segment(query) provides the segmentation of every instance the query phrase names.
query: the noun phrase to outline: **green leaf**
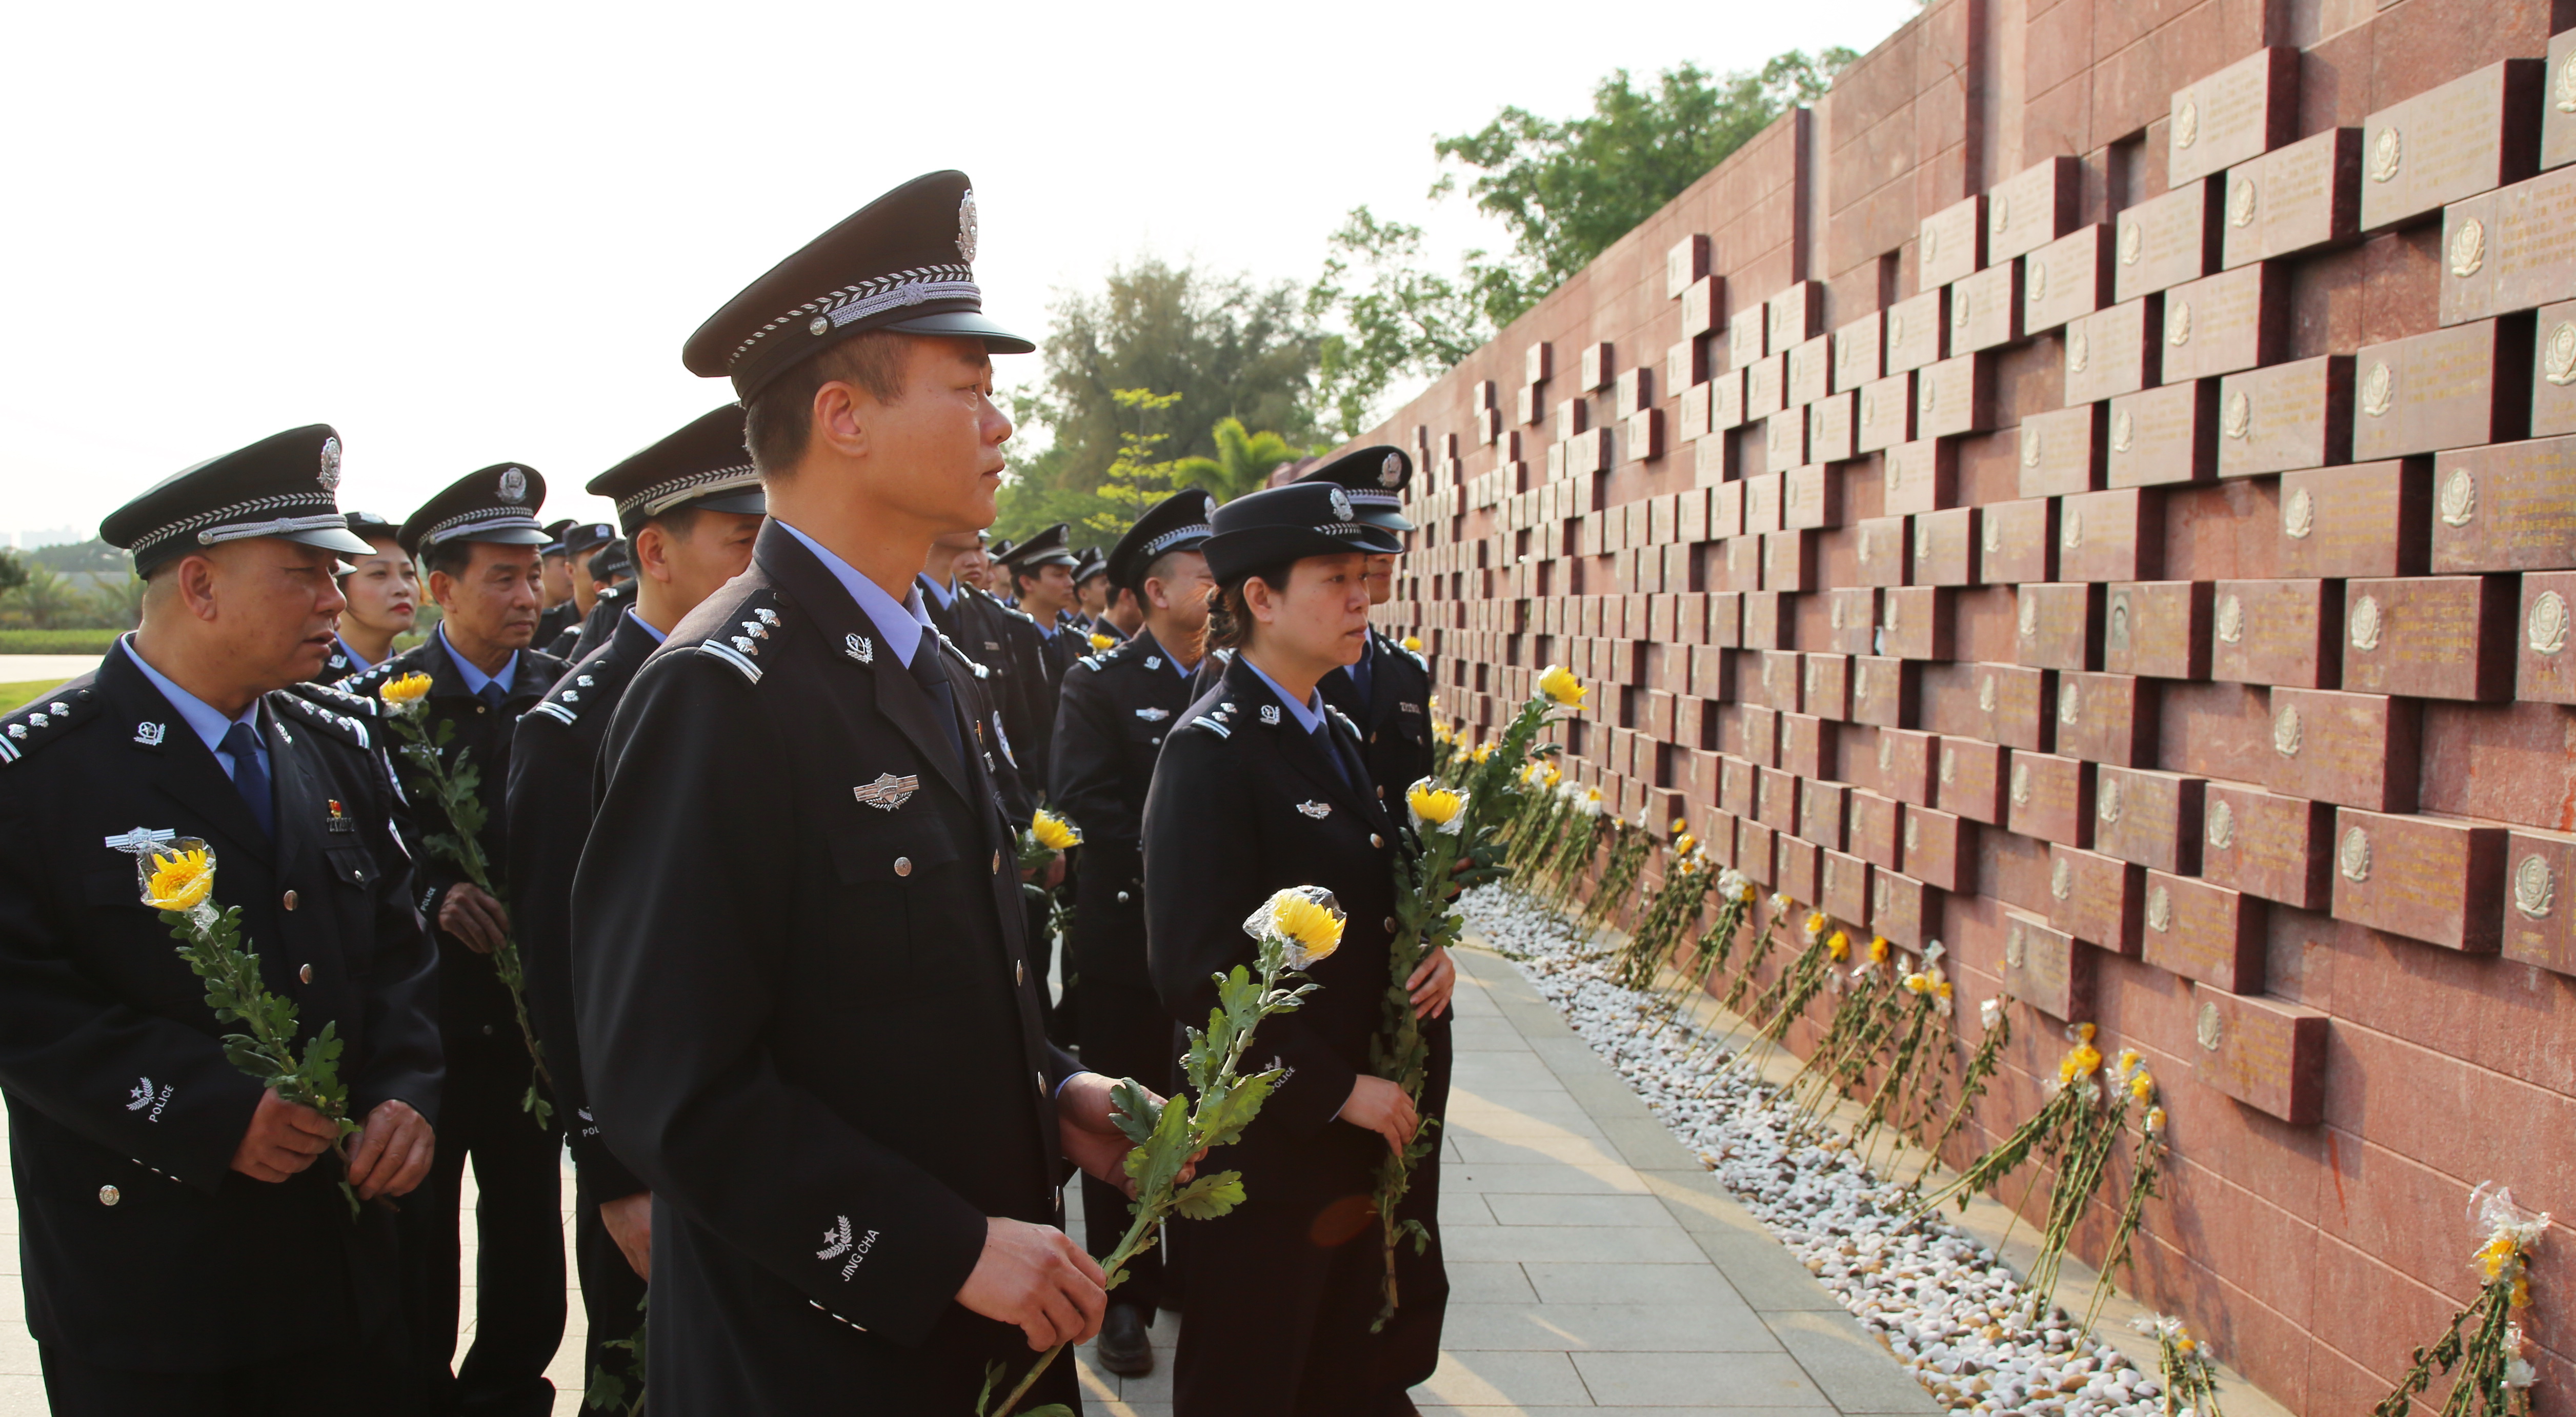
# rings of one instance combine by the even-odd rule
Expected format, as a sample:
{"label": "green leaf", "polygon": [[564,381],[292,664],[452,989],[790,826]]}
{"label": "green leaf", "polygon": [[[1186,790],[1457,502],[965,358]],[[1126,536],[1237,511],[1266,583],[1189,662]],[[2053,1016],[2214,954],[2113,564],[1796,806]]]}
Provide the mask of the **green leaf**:
{"label": "green leaf", "polygon": [[1139,1146],[1146,1144],[1159,1123],[1164,1107],[1133,1079],[1122,1078],[1113,1085],[1113,1123],[1130,1142]]}
{"label": "green leaf", "polygon": [[1282,1073],[1275,1070],[1238,1079],[1232,1087],[1214,1091],[1203,1096],[1190,1123],[1202,1146],[1212,1147],[1230,1144],[1238,1140],[1273,1092]]}
{"label": "green leaf", "polygon": [[1246,1194],[1238,1171],[1228,1171],[1198,1177],[1173,1197],[1173,1209],[1183,1217],[1194,1220],[1207,1220],[1221,1217],[1243,1202]]}

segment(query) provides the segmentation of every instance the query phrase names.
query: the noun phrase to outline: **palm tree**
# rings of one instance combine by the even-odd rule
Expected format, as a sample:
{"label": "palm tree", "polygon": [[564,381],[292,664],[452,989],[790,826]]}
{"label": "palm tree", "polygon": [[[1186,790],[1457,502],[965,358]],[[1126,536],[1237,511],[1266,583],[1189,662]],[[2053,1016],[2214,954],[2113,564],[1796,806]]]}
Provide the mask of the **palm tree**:
{"label": "palm tree", "polygon": [[1264,487],[1269,474],[1279,466],[1305,455],[1275,432],[1250,433],[1239,419],[1229,416],[1216,422],[1211,432],[1219,453],[1213,458],[1194,456],[1178,460],[1172,467],[1177,484],[1199,486],[1223,502]]}
{"label": "palm tree", "polygon": [[81,595],[69,578],[42,563],[28,563],[26,580],[0,597],[0,612],[31,628],[44,629],[60,627],[86,609]]}

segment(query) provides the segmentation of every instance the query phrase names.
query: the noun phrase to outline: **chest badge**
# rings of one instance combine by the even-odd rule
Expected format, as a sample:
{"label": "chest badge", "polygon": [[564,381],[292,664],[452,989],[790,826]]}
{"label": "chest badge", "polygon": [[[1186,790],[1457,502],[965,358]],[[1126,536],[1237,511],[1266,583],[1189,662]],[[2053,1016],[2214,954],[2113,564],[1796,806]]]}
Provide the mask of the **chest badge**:
{"label": "chest badge", "polygon": [[1421,715],[1423,710],[1421,705],[1407,702],[1399,701],[1398,706],[1399,712],[1414,715]]}
{"label": "chest badge", "polygon": [[1158,707],[1146,707],[1135,709],[1135,715],[1139,718],[1149,722],[1159,722],[1170,716],[1169,711]]}
{"label": "chest badge", "polygon": [[892,811],[904,805],[918,791],[919,779],[917,775],[896,776],[889,773],[882,773],[872,783],[854,787],[854,797],[861,803],[886,811]]}
{"label": "chest badge", "polygon": [[1150,670],[1162,668],[1162,659],[1158,656],[1148,656],[1143,662],[1144,667]]}
{"label": "chest badge", "polygon": [[845,636],[845,653],[853,660],[863,665],[872,664],[874,652],[872,641],[855,633],[851,633]]}
{"label": "chest badge", "polygon": [[178,836],[175,829],[152,829],[138,826],[122,834],[103,838],[103,844],[106,848],[140,856],[155,847],[169,844]]}
{"label": "chest badge", "polygon": [[346,814],[343,804],[339,800],[331,799],[327,801],[327,831],[334,833],[347,833],[356,831],[356,822]]}
{"label": "chest badge", "polygon": [[149,747],[160,747],[166,738],[166,725],[159,722],[146,722],[137,725],[132,738],[135,743]]}
{"label": "chest badge", "polygon": [[1321,820],[1329,816],[1332,810],[1331,805],[1320,801],[1310,800],[1296,805],[1298,812],[1312,819]]}
{"label": "chest badge", "polygon": [[1280,710],[1276,704],[1265,704],[1260,706],[1258,713],[1261,722],[1269,726],[1277,726],[1281,720]]}

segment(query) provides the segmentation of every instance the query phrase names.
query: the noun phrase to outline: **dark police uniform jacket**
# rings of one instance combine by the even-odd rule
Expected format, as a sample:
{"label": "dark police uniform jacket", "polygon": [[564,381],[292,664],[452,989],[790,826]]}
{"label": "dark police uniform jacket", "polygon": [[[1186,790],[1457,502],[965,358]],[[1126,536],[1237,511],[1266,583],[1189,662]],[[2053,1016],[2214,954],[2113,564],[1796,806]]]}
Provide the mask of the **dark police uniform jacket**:
{"label": "dark police uniform jacket", "polygon": [[622,614],[609,641],[568,670],[515,725],[507,791],[509,864],[513,937],[520,947],[531,1020],[544,1051],[568,1145],[588,1193],[607,1201],[632,1195],[648,1188],[604,1146],[589,1101],[574,1022],[570,911],[574,876],[591,827],[599,749],[612,714],[635,672],[658,644],[634,616]]}
{"label": "dark police uniform jacket", "polygon": [[531,641],[533,645],[548,647],[550,653],[552,644],[567,629],[576,626],[581,617],[577,602],[567,599],[541,612],[536,632]]}
{"label": "dark police uniform jacket", "polygon": [[1372,627],[1370,634],[1371,683],[1364,703],[1356,681],[1345,670],[1326,675],[1319,686],[1325,698],[1352,719],[1363,738],[1363,753],[1373,780],[1381,789],[1391,812],[1401,813],[1402,796],[1412,784],[1431,774],[1433,741],[1430,731],[1431,675],[1425,660]]}
{"label": "dark police uniform jacket", "polygon": [[595,597],[591,611],[544,646],[546,652],[568,665],[586,657],[611,637],[632,602],[632,582],[600,588]]}
{"label": "dark police uniform jacket", "polygon": [[[992,637],[1002,644],[1018,709],[1010,730],[1026,776],[1033,787],[1044,787],[1053,781],[1051,754],[1062,676],[1068,661],[1058,661],[1056,650],[1029,615],[979,592],[982,600],[976,610]],[[1006,719],[1012,717],[1006,704]]]}
{"label": "dark police uniform jacket", "polygon": [[[961,766],[926,692],[828,568],[775,523],[762,529],[751,568],[685,618],[630,682],[603,743],[602,796],[574,890],[574,982],[585,1077],[606,1143],[655,1193],[649,1385],[656,1414],[858,1410],[950,1416],[969,1410],[989,1360],[1023,1373],[1034,1358],[1021,1334],[953,1302],[984,1246],[987,1215],[1060,1224],[1056,1086],[1078,1067],[1043,1037],[1012,836],[988,765],[987,708],[963,653],[925,634],[917,654],[944,654],[968,760]],[[1070,1364],[1058,1363],[1036,1391],[1075,1401]]]}
{"label": "dark police uniform jacket", "polygon": [[[1185,1336],[1175,1377],[1178,1411],[1258,1414],[1358,1410],[1429,1376],[1437,1361],[1446,1286],[1438,1240],[1436,1164],[1419,1170],[1402,1214],[1422,1221],[1433,1237],[1427,1255],[1399,1247],[1403,1307],[1383,1334],[1371,1335],[1383,1265],[1368,1201],[1385,1144],[1375,1133],[1335,1120],[1357,1076],[1371,1069],[1371,1045],[1384,1021],[1394,923],[1394,870],[1405,844],[1370,782],[1345,783],[1316,740],[1238,656],[1231,656],[1219,688],[1198,700],[1161,750],[1144,820],[1148,942],[1154,982],[1170,1014],[1200,1024],[1216,1002],[1210,975],[1253,962],[1256,948],[1241,923],[1278,889],[1313,884],[1333,891],[1348,918],[1340,948],[1308,973],[1321,988],[1295,1012],[1261,1020],[1250,1054],[1294,1069],[1238,1142],[1205,1163],[1242,1171],[1247,1200],[1224,1220],[1190,1228],[1177,1251],[1193,1313],[1222,1318],[1232,1300],[1200,1297],[1251,1276],[1273,1296],[1259,1324],[1217,1322]],[[1444,1102],[1450,1033],[1445,1019],[1427,1024],[1435,1083],[1425,1103]],[[1326,723],[1355,760],[1361,745],[1352,723],[1327,705]]]}
{"label": "dark police uniform jacket", "polygon": [[398,1098],[436,1122],[441,1076],[434,955],[411,902],[411,864],[393,824],[398,804],[366,705],[313,684],[265,694],[259,718],[274,792],[275,842],[264,835],[218,760],[120,646],[96,670],[0,720],[0,1087],[7,1095],[29,1326],[38,1340],[92,1365],[178,1372],[216,1372],[354,1340],[393,1313],[396,1244],[391,1215],[370,1205],[353,1221],[338,1187],[340,1163],[328,1154],[287,1182],[267,1184],[229,1170],[263,1088],[225,1059],[218,1037],[241,1026],[218,1022],[159,914],[140,903],[135,857],[102,843],[140,827],[205,839],[216,860],[215,905],[240,908],[242,933],[270,991],[297,1004],[299,1045],[333,1024],[353,1119]]}
{"label": "dark police uniform jacket", "polygon": [[[423,723],[434,743],[439,721],[455,725],[445,757],[452,767],[461,758],[478,771],[477,796],[487,814],[480,838],[488,865],[509,909],[506,792],[513,727],[518,716],[536,704],[567,667],[560,660],[534,650],[517,651],[517,668],[501,709],[491,710],[468,688],[442,637],[433,633],[427,641],[338,686],[361,697],[378,701],[382,685],[416,671],[432,678]],[[412,813],[420,833],[410,843],[417,861],[415,903],[436,934],[441,960],[440,1021],[451,1066],[461,1069],[478,1062],[500,1067],[504,1078],[516,1075],[526,1055],[511,1000],[489,956],[477,953],[436,924],[445,894],[465,876],[451,860],[423,848],[427,834],[451,830],[436,807],[413,795]],[[387,725],[381,729],[400,772],[408,769],[399,756],[402,741]]]}
{"label": "dark police uniform jacket", "polygon": [[1180,726],[1196,692],[1148,630],[1133,639],[1078,661],[1066,676],[1056,722],[1051,795],[1056,808],[1083,831],[1080,867],[1082,907],[1072,919],[1073,949],[1082,978],[1143,990],[1153,987],[1145,967],[1142,871],[1142,818],[1156,760],[1166,736]]}

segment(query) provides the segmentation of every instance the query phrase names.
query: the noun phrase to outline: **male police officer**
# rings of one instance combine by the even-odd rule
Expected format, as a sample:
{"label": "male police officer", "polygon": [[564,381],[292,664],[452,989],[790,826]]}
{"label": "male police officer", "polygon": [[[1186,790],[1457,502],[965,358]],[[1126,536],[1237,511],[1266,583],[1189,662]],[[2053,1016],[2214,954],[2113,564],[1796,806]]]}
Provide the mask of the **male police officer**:
{"label": "male police officer", "polygon": [[631,540],[621,536],[600,547],[587,563],[593,598],[591,608],[575,628],[560,635],[547,651],[570,665],[605,643],[633,603],[635,572]]}
{"label": "male police officer", "polygon": [[[1109,577],[1149,607],[1138,634],[1111,649],[1082,659],[1067,673],[1056,728],[1052,795],[1059,809],[1084,830],[1068,973],[1079,972],[1081,999],[1077,1031],[1085,1067],[1159,1087],[1169,1085],[1174,1055],[1173,1029],[1147,971],[1140,836],[1142,813],[1162,739],[1193,700],[1192,675],[1202,656],[1210,583],[1199,547],[1209,535],[1213,498],[1195,488],[1172,495],[1140,517],[1107,559]],[[1155,1250],[1130,1265],[1101,1333],[1099,1359],[1110,1371],[1131,1376],[1150,1372],[1155,1358],[1146,1332],[1161,1294],[1162,1256]],[[1102,1257],[1115,1247],[1130,1220],[1118,1189],[1086,1178],[1083,1189],[1088,1247]]]}
{"label": "male police officer", "polygon": [[1078,552],[1079,562],[1073,573],[1076,599],[1074,617],[1077,626],[1087,633],[1102,635],[1114,640],[1126,638],[1129,632],[1109,621],[1107,611],[1116,592],[1109,575],[1107,553],[1096,545]]}
{"label": "male police officer", "polygon": [[541,566],[541,614],[533,643],[541,645],[549,644],[568,625],[575,623],[579,617],[578,609],[573,605],[569,549],[563,541],[575,519],[565,518],[546,524],[542,529],[549,540],[540,546]]}
{"label": "male police officer", "polygon": [[[1319,690],[1358,725],[1370,774],[1382,797],[1396,804],[1410,785],[1431,773],[1433,740],[1430,731],[1431,676],[1424,658],[1371,626],[1369,650],[1355,663],[1323,677]],[[1357,521],[1389,531],[1399,543],[1415,528],[1400,512],[1401,495],[1411,476],[1411,459],[1398,448],[1380,445],[1360,449],[1303,474],[1298,482],[1327,482],[1342,486]],[[1365,573],[1372,606],[1389,604],[1397,555],[1373,553],[1366,558]]]}
{"label": "male police officer", "polygon": [[[1062,1158],[1112,1177],[1127,1147],[1112,1123],[1108,1080],[1081,1070],[1043,1037],[1007,821],[995,794],[983,697],[968,660],[931,631],[914,584],[932,538],[989,522],[1010,423],[992,404],[989,352],[1031,349],[980,314],[973,200],[963,173],[942,172],[909,182],[847,219],[735,297],[687,343],[690,370],[733,378],[771,514],[748,571],[697,608],[635,674],[603,745],[604,792],[574,890],[574,974],[585,1078],[606,1143],[654,1192],[649,1388],[656,1413],[797,1413],[851,1407],[952,1417],[972,1402],[992,1362],[1023,1373],[1036,1351],[1095,1332],[1105,1300],[1097,1267],[1057,1227]],[[1029,1401],[1079,1401],[1068,1364],[1056,1363]]]}
{"label": "male police officer", "polygon": [[690,611],[747,567],[766,505],[743,441],[743,409],[728,402],[610,468],[587,484],[586,491],[613,501],[638,571],[632,597],[603,645],[579,661],[516,726],[508,788],[510,875],[515,887],[512,917],[525,966],[529,1003],[553,1079],[576,1169],[576,1260],[589,1324],[584,1371],[625,1372],[631,1361],[602,1347],[633,1334],[649,1268],[651,1199],[646,1186],[605,1147],[589,1104],[574,1022],[570,952],[572,880],[592,824],[598,744],[636,668]]}
{"label": "male police officer", "polygon": [[[523,1107],[535,1064],[492,956],[511,932],[508,903],[474,884],[448,850],[421,850],[422,908],[436,926],[441,962],[440,1017],[448,1064],[441,1151],[432,1184],[410,1211],[428,1384],[438,1405],[484,1412],[547,1413],[553,1388],[543,1374],[560,1341],[566,1311],[561,1245],[559,1133]],[[513,724],[563,672],[563,662],[528,648],[538,614],[543,479],[522,464],[496,464],[460,479],[414,512],[400,532],[403,545],[423,566],[443,619],[427,641],[342,686],[370,698],[407,673],[424,673],[431,680],[422,721],[451,771],[471,766],[485,822],[476,836],[496,885],[508,893],[505,797]],[[470,1155],[479,1191],[477,1310],[473,1347],[449,1376],[461,1284],[458,1216],[463,1168]],[[423,833],[456,834],[412,763],[397,757]]]}
{"label": "male police officer", "polygon": [[[0,720],[0,1085],[7,1093],[29,1326],[38,1340],[50,1407],[55,1414],[346,1413],[356,1405],[409,1411],[393,1215],[374,1201],[408,1194],[431,1169],[439,1087],[435,957],[410,901],[410,863],[393,828],[394,799],[369,706],[304,680],[332,649],[338,559],[370,554],[334,506],[341,446],[327,425],[281,433],[167,479],[109,516],[100,530],[147,582],[141,628],[113,646],[98,668]],[[228,1061],[204,985],[174,953],[168,925],[139,902],[138,862],[189,837],[209,845],[216,871],[211,905],[240,910],[242,946],[259,954],[265,989],[298,1007],[296,1048],[332,1029],[353,1120],[346,1177],[369,1202],[352,1216],[328,1118],[282,1099]]]}

